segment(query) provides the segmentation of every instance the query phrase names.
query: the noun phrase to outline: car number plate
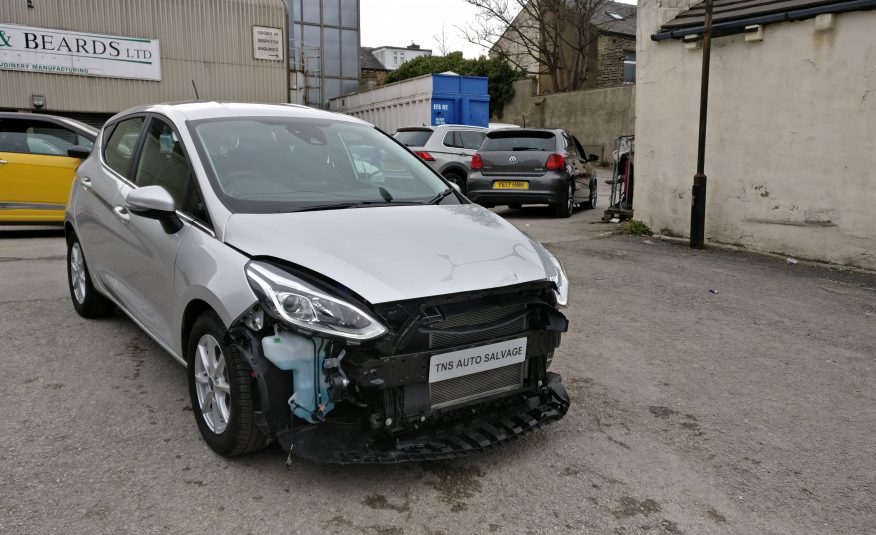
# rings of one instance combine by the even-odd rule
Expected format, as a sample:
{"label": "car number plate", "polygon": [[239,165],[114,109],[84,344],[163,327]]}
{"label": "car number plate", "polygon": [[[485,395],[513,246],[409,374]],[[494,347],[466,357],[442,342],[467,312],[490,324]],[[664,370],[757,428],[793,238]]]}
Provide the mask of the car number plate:
{"label": "car number plate", "polygon": [[526,354],[527,338],[522,337],[516,339],[500,342],[478,347],[460,350],[442,354],[433,355],[430,360],[429,382],[433,383],[466,375],[523,362]]}
{"label": "car number plate", "polygon": [[493,189],[529,189],[529,181],[495,181],[491,184]]}

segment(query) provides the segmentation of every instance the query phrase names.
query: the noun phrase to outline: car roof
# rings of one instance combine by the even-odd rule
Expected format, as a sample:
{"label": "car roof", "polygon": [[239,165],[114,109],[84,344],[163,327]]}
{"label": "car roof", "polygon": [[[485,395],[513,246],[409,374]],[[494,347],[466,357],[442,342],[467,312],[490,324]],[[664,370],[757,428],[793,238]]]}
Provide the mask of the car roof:
{"label": "car roof", "polygon": [[354,117],[294,104],[273,104],[234,102],[204,101],[189,101],[185,102],[164,103],[147,105],[131,108],[117,114],[110,119],[108,123],[113,121],[120,117],[136,113],[159,113],[180,122],[206,119],[261,116],[270,117],[285,117],[327,119],[362,124],[371,124]]}
{"label": "car roof", "polygon": [[397,132],[402,131],[431,131],[444,130],[452,128],[457,129],[466,129],[478,131],[488,130],[484,127],[473,125],[451,124],[444,124],[442,125],[436,125],[432,126],[426,125],[401,127],[397,129]]}
{"label": "car roof", "polygon": [[47,114],[24,112],[0,112],[0,118],[13,119],[40,120],[66,126],[78,131],[94,140],[99,130],[89,125],[76,120],[65,117]]}

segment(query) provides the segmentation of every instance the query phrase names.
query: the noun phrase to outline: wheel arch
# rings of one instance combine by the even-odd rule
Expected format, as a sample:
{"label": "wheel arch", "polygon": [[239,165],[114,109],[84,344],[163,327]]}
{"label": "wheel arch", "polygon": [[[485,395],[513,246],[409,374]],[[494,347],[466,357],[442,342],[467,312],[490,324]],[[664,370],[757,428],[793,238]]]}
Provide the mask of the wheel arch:
{"label": "wheel arch", "polygon": [[469,171],[463,166],[457,163],[448,164],[448,165],[441,169],[440,174],[445,177],[448,173],[453,174],[457,174],[463,179],[467,180]]}
{"label": "wheel arch", "polygon": [[183,358],[187,360],[186,352],[188,345],[190,332],[197,318],[206,312],[211,311],[219,314],[212,306],[202,299],[194,299],[187,304],[182,316],[180,336],[180,353]]}

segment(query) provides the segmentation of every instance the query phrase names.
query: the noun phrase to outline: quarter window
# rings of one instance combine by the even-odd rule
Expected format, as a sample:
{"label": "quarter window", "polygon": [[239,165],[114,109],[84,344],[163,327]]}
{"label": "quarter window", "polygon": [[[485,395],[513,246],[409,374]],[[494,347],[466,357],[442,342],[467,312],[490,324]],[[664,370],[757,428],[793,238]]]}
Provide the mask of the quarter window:
{"label": "quarter window", "polygon": [[183,150],[181,142],[171,126],[162,120],[153,118],[145,135],[143,146],[137,165],[134,181],[139,187],[158,185],[166,189],[171,195],[175,201],[176,207],[181,209],[184,205],[189,174],[189,165]]}
{"label": "quarter window", "polygon": [[130,177],[131,164],[138,139],[144,123],[144,117],[136,117],[119,122],[112,131],[104,146],[104,158],[108,166],[122,176],[126,178]]}
{"label": "quarter window", "polygon": [[461,131],[457,133],[461,141],[461,146],[466,149],[473,150],[478,150],[483,142],[485,135],[483,132],[475,131]]}

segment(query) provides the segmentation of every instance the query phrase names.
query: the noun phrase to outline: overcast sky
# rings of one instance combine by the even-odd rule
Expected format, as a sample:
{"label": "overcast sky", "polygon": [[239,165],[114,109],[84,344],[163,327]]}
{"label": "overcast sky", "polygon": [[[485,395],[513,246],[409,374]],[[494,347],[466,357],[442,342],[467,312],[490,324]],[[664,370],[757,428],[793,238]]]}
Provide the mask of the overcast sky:
{"label": "overcast sky", "polygon": [[[476,14],[476,10],[463,0],[360,0],[361,45],[370,47],[383,46],[408,46],[413,42],[424,48],[432,49],[434,54],[438,54],[438,45],[434,37],[442,32],[443,24],[448,50],[462,50],[466,58],[473,58],[486,53],[485,49],[467,42],[461,35],[457,27],[466,27]],[[627,0],[623,2],[634,4],[636,0]]]}

